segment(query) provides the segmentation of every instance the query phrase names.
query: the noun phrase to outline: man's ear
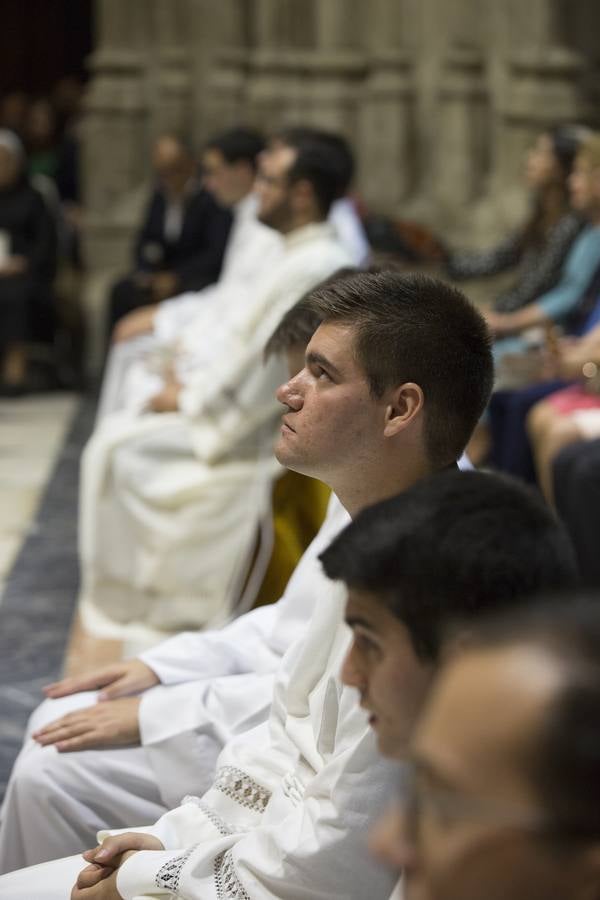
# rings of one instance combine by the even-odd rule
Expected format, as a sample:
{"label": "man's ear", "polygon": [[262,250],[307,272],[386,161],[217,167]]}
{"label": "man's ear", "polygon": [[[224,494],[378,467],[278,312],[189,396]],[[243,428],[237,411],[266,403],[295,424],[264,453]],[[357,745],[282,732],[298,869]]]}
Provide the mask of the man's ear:
{"label": "man's ear", "polygon": [[384,435],[388,437],[393,437],[412,423],[421,412],[424,406],[424,395],[420,386],[410,382],[397,387],[391,392],[385,413],[386,417]]}
{"label": "man's ear", "polygon": [[314,191],[310,182],[306,179],[300,179],[291,186],[290,197],[292,204],[298,211],[303,212],[313,207],[315,202]]}

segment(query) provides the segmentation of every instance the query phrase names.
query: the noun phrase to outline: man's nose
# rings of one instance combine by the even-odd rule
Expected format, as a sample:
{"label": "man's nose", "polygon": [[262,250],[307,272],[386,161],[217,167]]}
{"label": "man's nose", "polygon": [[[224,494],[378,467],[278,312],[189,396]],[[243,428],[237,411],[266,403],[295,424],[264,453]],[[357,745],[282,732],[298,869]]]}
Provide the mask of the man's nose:
{"label": "man's nose", "polygon": [[282,404],[296,411],[301,408],[303,400],[300,379],[298,375],[279,386],[276,392],[276,399]]}
{"label": "man's nose", "polygon": [[366,678],[362,667],[359,661],[355,643],[353,642],[342,664],[341,677],[344,684],[357,689],[364,694],[366,687]]}

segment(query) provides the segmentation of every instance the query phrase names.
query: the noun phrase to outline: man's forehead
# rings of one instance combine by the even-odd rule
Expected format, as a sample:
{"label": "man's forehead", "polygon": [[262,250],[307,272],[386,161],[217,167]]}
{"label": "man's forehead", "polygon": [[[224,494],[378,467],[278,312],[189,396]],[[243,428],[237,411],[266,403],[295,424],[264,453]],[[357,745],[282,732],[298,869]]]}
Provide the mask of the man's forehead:
{"label": "man's forehead", "polygon": [[352,324],[337,322],[323,322],[317,328],[308,344],[306,352],[307,356],[312,353],[329,358],[336,366],[342,361],[354,361],[355,328]]}
{"label": "man's forehead", "polygon": [[396,620],[385,604],[383,597],[372,591],[349,586],[347,590],[346,611],[346,619],[352,624],[362,624],[375,630],[388,629]]}
{"label": "man's forehead", "polygon": [[297,155],[297,151],[293,148],[285,145],[281,145],[260,158],[260,166],[263,171],[272,175],[283,175],[293,164]]}
{"label": "man's forehead", "polygon": [[493,768],[498,772],[512,768],[519,769],[518,762],[527,747],[534,744],[542,726],[550,700],[555,694],[560,677],[546,658],[520,649],[484,652],[459,651],[441,671],[417,730],[414,743],[416,757],[425,761],[434,769],[459,781],[477,780],[478,773]]}
{"label": "man's forehead", "polygon": [[225,158],[221,152],[218,148],[212,147],[205,149],[202,155],[202,159],[205,164],[207,163],[215,165],[225,164],[226,162]]}

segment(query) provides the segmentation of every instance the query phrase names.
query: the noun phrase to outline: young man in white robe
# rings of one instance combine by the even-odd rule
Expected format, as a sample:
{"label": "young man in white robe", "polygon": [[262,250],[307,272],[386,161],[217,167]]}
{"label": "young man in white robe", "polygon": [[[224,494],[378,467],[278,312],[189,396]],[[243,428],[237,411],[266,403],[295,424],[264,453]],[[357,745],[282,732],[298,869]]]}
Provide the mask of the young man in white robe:
{"label": "young man in white robe", "polygon": [[[346,620],[353,633],[353,642],[342,669],[343,682],[356,690],[376,734],[380,753],[404,764],[409,757],[409,746],[414,728],[441,657],[444,638],[450,634],[458,646],[477,623],[494,611],[524,608],[542,593],[572,588],[577,580],[574,554],[567,535],[540,497],[514,480],[489,474],[445,472],[361,513],[320,556],[327,576],[347,585]],[[400,852],[401,842],[397,837],[399,809],[392,807],[372,837],[375,848],[387,847],[385,859],[398,869],[394,851]],[[398,772],[399,801],[408,773],[404,765]]]}
{"label": "young man in white robe", "polygon": [[259,524],[270,511],[272,484],[280,470],[271,452],[279,414],[273,391],[284,376],[284,363],[275,356],[262,365],[262,349],[280,319],[306,291],[349,262],[325,218],[337,191],[338,155],[326,145],[306,143],[301,149],[283,148],[262,158],[257,186],[260,220],[283,235],[284,250],[278,262],[253,285],[224,328],[202,336],[210,351],[204,365],[198,365],[182,380],[177,373],[149,400],[147,415],[117,414],[105,418],[88,443],[82,461],[79,538],[82,579],[79,609],[85,629],[109,637],[132,638],[149,643],[183,628],[220,625],[228,619],[248,569]]}
{"label": "young man in white robe", "polygon": [[[393,881],[368,859],[363,837],[396,781],[395,767],[379,759],[367,719],[337,675],[351,638],[343,621],[344,592],[331,584],[315,598],[315,611],[307,632],[288,650],[276,676],[269,720],[228,742],[219,756],[215,780],[202,798],[191,798],[147,829],[113,838],[98,862],[79,877],[73,900],[175,895],[187,898],[250,897],[388,898]],[[399,492],[437,470],[455,464],[488,397],[493,375],[488,333],[481,318],[460,293],[433,279],[384,273],[377,275],[358,275],[313,293],[311,300],[324,319],[308,346],[305,369],[278,391],[286,410],[277,449],[279,461],[296,470],[322,479],[330,485],[351,517],[365,506]],[[62,896],[74,880],[82,860],[72,857],[1,878],[0,895],[16,899],[36,890],[40,898]]]}
{"label": "young man in white robe", "polygon": [[[334,497],[318,536],[303,556],[279,602],[242,615],[220,630],[180,634],[133,659],[102,668],[85,676],[67,678],[47,688],[48,698],[29,720],[25,745],[14,765],[0,817],[0,874],[91,847],[99,830],[133,822],[149,824],[180,802],[185,793],[203,794],[211,784],[219,751],[232,736],[267,718],[272,695],[272,677],[285,651],[307,624],[316,598],[324,589],[325,581],[316,555],[348,520],[347,513]],[[286,355],[290,378],[304,367],[305,348],[321,320],[303,299],[285,315],[268,342],[265,353]],[[39,817],[39,796],[44,796],[54,814]],[[104,687],[101,703],[93,688]]]}

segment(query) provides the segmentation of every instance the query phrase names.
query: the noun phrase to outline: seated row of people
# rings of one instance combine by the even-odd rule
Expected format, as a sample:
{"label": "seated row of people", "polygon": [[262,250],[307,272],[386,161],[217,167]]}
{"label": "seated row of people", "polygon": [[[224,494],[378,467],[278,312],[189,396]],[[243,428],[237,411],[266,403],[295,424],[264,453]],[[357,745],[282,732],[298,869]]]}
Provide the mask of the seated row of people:
{"label": "seated row of people", "polygon": [[[301,306],[321,320],[307,347],[304,368],[278,392],[285,409],[276,450],[281,464],[326,481],[335,493],[326,521],[279,603],[250,612],[217,631],[180,635],[138,659],[49,688],[50,700],[33,718],[30,737],[15,768],[3,810],[0,843],[3,871],[85,849],[86,868],[75,856],[1,877],[0,897],[65,897],[71,889],[74,900],[104,900],[144,896],[215,897],[389,897],[395,878],[367,856],[365,835],[401,781],[401,770],[376,752],[373,728],[386,755],[403,758],[439,658],[446,625],[455,625],[458,654],[476,623],[491,608],[520,608],[539,592],[569,588],[577,577],[572,550],[564,531],[544,505],[524,489],[487,474],[451,472],[489,397],[494,372],[485,321],[459,292],[431,278],[383,273],[349,275],[315,290]],[[488,741],[507,762],[507,783],[511,785],[507,737],[539,736],[536,725],[568,683],[551,643],[539,666],[519,657],[504,682],[488,681],[493,701],[508,694],[506,733],[498,726]],[[542,882],[536,849],[504,868],[515,889],[502,894],[496,883],[496,896],[583,896],[599,879],[594,854],[581,854],[598,836],[585,830],[581,843],[569,844],[561,879],[553,881],[554,850],[546,856]],[[408,896],[439,898],[441,871],[427,855],[401,861],[408,871]],[[528,790],[525,772],[522,792],[513,794],[517,811],[530,823],[545,811],[542,798]],[[477,845],[457,864],[464,889],[479,882]],[[417,732],[415,754],[443,753],[444,744],[423,742],[431,712]],[[443,835],[418,830],[429,851],[445,852]],[[122,746],[137,740],[123,725],[123,698],[143,746]],[[94,686],[111,696],[138,694],[95,703],[96,697],[75,692]],[[95,840],[94,830],[129,828],[134,820],[144,827]],[[563,890],[574,863],[581,890]],[[590,755],[586,772],[597,775],[598,757]],[[461,665],[474,666],[468,650]],[[66,704],[73,710],[55,722]],[[513,811],[502,794],[502,810]]]}
{"label": "seated row of people", "polygon": [[[271,452],[278,425],[278,407],[273,393],[285,374],[283,360],[273,355],[263,364],[263,347],[278,321],[308,289],[351,262],[327,217],[347,174],[346,152],[330,139],[311,133],[293,144],[282,141],[261,155],[255,189],[257,212],[248,207],[253,157],[244,151],[245,175],[229,198],[237,204],[233,239],[242,238],[234,247],[223,279],[210,289],[166,304],[171,321],[170,341],[117,344],[107,366],[107,384],[97,427],[84,453],[81,478],[80,543],[82,569],[81,612],[85,627],[97,633],[148,640],[185,627],[198,627],[225,621],[231,613],[239,585],[247,570],[261,522],[269,514],[272,484],[280,469]],[[214,167],[217,151],[224,157],[234,136],[228,135],[206,148]],[[153,314],[163,327],[162,309]],[[239,169],[237,159],[226,165]]]}

